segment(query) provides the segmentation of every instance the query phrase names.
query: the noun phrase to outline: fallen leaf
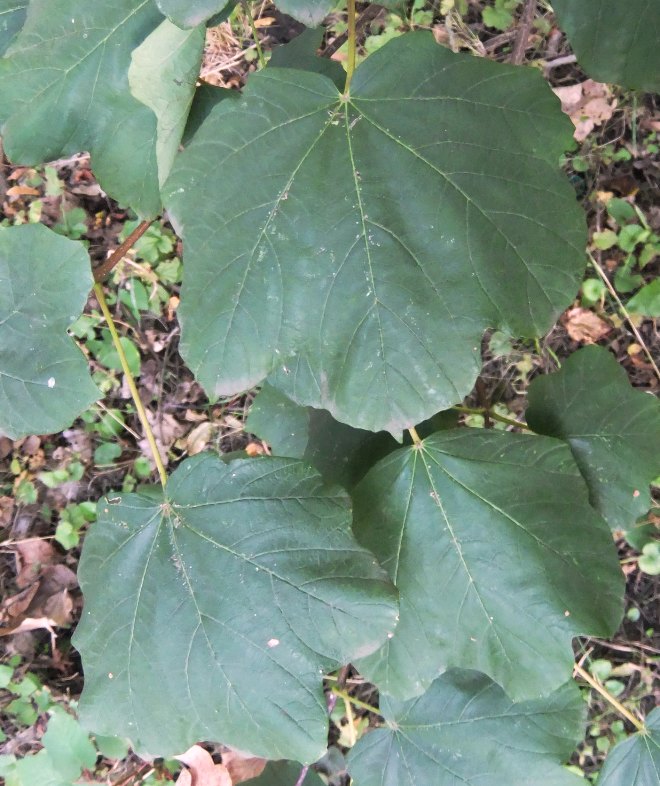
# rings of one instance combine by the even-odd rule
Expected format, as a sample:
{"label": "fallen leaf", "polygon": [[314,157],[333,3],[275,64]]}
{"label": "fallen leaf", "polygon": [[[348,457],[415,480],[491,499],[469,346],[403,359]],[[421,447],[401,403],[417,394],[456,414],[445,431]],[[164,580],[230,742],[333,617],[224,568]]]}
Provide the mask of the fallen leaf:
{"label": "fallen leaf", "polygon": [[27,186],[18,185],[8,188],[6,192],[7,196],[38,196],[41,194],[37,189]]}
{"label": "fallen leaf", "polygon": [[182,770],[177,779],[176,786],[233,786],[231,777],[226,767],[222,764],[215,764],[210,754],[198,745],[194,745],[184,753],[174,758],[182,762],[188,768]]}
{"label": "fallen leaf", "polygon": [[195,455],[203,451],[206,447],[212,435],[214,428],[210,421],[205,421],[197,425],[186,437],[186,449],[189,455]]}
{"label": "fallen leaf", "polygon": [[250,442],[245,448],[245,452],[249,457],[253,457],[263,455],[267,453],[266,449],[262,443]]}
{"label": "fallen leaf", "polygon": [[583,344],[592,344],[599,340],[609,333],[611,329],[609,325],[594,313],[588,309],[577,307],[567,311],[564,318],[564,323],[567,331],[571,339]]}
{"label": "fallen leaf", "polygon": [[257,777],[262,774],[268,761],[265,759],[245,755],[233,750],[222,753],[222,763],[227,769],[230,775],[232,784],[237,784]]}
{"label": "fallen leaf", "polygon": [[56,550],[50,542],[39,538],[31,538],[18,542],[14,548],[17,566],[16,586],[22,589],[32,584],[36,579],[44,566],[53,564],[58,556]]}
{"label": "fallen leaf", "polygon": [[581,83],[575,85],[553,88],[554,92],[561,100],[562,109],[571,119],[575,127],[574,138],[578,141],[583,141],[593,129],[611,118],[618,102],[607,85],[589,79]]}

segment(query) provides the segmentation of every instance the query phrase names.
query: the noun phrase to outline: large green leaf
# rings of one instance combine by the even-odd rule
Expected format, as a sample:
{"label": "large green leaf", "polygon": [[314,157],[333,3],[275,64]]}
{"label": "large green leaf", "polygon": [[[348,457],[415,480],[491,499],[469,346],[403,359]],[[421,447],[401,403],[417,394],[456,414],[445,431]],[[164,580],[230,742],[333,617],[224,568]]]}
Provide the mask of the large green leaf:
{"label": "large green leaf", "polygon": [[299,780],[302,770],[301,764],[294,762],[280,761],[269,763],[262,774],[258,778],[250,780],[246,782],[250,786],[323,786],[324,782],[315,772],[309,769],[302,782]]}
{"label": "large green leaf", "polygon": [[656,708],[649,715],[645,723],[646,732],[633,735],[615,746],[607,756],[598,780],[598,786],[657,786],[660,782],[660,709]]}
{"label": "large green leaf", "polygon": [[500,687],[481,674],[465,671],[451,671],[436,680],[425,694],[418,699],[405,703],[385,697],[381,698],[381,709],[389,727],[371,731],[359,740],[349,756],[348,765],[354,786],[469,786],[576,786],[583,782],[559,765],[567,760],[580,736],[584,705],[575,686],[569,684],[549,697],[516,704],[510,701]]}
{"label": "large green leaf", "polygon": [[361,671],[386,692],[404,699],[422,693],[437,675],[452,665],[478,669],[495,679],[515,699],[531,698],[551,691],[570,678],[573,657],[571,641],[578,634],[610,636],[621,619],[623,580],[609,529],[588,503],[586,488],[566,445],[549,438],[481,430],[461,429],[434,434],[416,447],[400,449],[377,464],[354,490],[354,528],[359,541],[373,551],[390,574],[400,593],[400,621],[395,634],[380,651],[358,664]]}
{"label": "large green leaf", "polygon": [[195,27],[224,12],[228,16],[235,4],[235,0],[188,0],[155,0],[156,4],[163,14],[167,16],[173,23],[182,28],[188,28]]}
{"label": "large green leaf", "polygon": [[0,0],[0,55],[3,55],[14,38],[23,26],[25,19],[28,0]]}
{"label": "large green leaf", "polygon": [[651,506],[649,484],[660,472],[660,402],[653,396],[632,388],[623,369],[606,349],[594,345],[580,350],[567,359],[559,372],[536,378],[529,388],[528,423],[535,431],[567,441],[589,488],[591,503],[614,529],[628,530]]}
{"label": "large green leaf", "polygon": [[153,112],[130,94],[127,74],[132,50],[163,20],[151,0],[122,0],[82,3],[77,0],[31,0],[25,25],[0,64],[0,114],[4,122],[2,132],[8,157],[16,163],[35,164],[86,150],[91,153],[93,169],[103,188],[116,199],[135,208],[142,216],[153,216],[160,211],[156,156],[156,119]]}
{"label": "large green leaf", "polygon": [[388,432],[375,433],[355,428],[335,420],[327,411],[300,406],[286,397],[277,389],[266,383],[256,397],[252,405],[246,424],[246,430],[256,434],[269,443],[275,455],[299,458],[303,459],[317,469],[327,482],[337,483],[347,488],[355,484],[377,460],[396,449],[397,443]]}
{"label": "large green leaf", "polygon": [[76,416],[101,396],[90,377],[86,359],[66,332],[70,324],[80,315],[92,285],[91,267],[88,255],[81,244],[62,237],[39,224],[0,229],[0,430],[12,438],[34,433],[56,433],[70,425]]}
{"label": "large green leaf", "polygon": [[315,27],[320,24],[323,20],[330,12],[336,4],[335,0],[277,0],[276,4],[279,9],[302,23],[308,27]]}
{"label": "large green leaf", "polygon": [[324,486],[319,475],[301,462],[271,458],[225,462],[208,454],[185,462],[170,478],[164,503],[138,495],[112,495],[99,504],[100,518],[86,538],[79,574],[85,598],[84,616],[75,636],[85,669],[85,687],[81,702],[82,720],[96,732],[131,737],[138,749],[155,754],[173,754],[201,739],[218,740],[265,757],[314,761],[325,751],[328,720],[320,679],[322,670],[375,650],[393,629],[396,615],[395,591],[370,553],[359,547],[350,532],[350,502],[341,490]]}
{"label": "large green leaf", "polygon": [[163,183],[169,174],[183,135],[195,93],[195,87],[201,64],[205,39],[205,28],[201,26],[188,30],[182,30],[166,19],[133,51],[128,76],[131,92],[140,101],[153,110],[157,118],[157,140],[156,149],[159,183]]}
{"label": "large green leaf", "polygon": [[168,210],[185,242],[185,270],[181,307],[182,353],[209,394],[221,395],[251,386],[279,367],[274,383],[298,403],[329,410],[333,416],[356,427],[397,432],[461,400],[471,389],[479,367],[479,344],[484,327],[500,324],[516,334],[543,332],[574,295],[583,268],[584,220],[571,189],[556,165],[562,149],[570,144],[570,124],[560,111],[557,100],[538,73],[448,51],[422,31],[396,38],[367,59],[355,73],[349,101],[344,99],[330,80],[318,74],[269,68],[251,77],[242,99],[218,105],[177,161],[165,189]]}
{"label": "large green leaf", "polygon": [[627,0],[621,3],[610,0],[553,0],[552,5],[557,15],[559,23],[568,36],[579,62],[592,77],[604,82],[615,82],[629,88],[635,88],[655,92],[660,90],[660,4],[655,0]]}

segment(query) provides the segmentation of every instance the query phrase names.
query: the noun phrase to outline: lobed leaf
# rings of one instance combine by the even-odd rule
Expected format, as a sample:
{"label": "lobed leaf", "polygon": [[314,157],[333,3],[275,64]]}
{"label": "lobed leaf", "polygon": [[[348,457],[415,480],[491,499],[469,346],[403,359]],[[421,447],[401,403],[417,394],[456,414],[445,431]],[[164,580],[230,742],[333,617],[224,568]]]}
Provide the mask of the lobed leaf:
{"label": "lobed leaf", "polygon": [[184,241],[186,262],[181,305],[182,351],[193,372],[211,395],[231,394],[260,382],[276,368],[272,382],[297,403],[328,410],[338,420],[363,429],[396,433],[461,400],[470,391],[479,368],[479,344],[484,327],[497,325],[519,335],[543,332],[574,296],[583,269],[584,221],[571,189],[556,165],[561,151],[571,144],[571,126],[540,74],[452,52],[436,44],[429,33],[419,32],[396,38],[367,59],[355,73],[350,96],[343,97],[330,80],[318,74],[269,68],[251,77],[241,100],[220,103],[209,115],[176,163],[164,191],[167,208]]}
{"label": "lobed leaf", "polygon": [[656,708],[648,716],[646,722],[646,732],[634,734],[625,740],[619,743],[609,752],[597,781],[598,786],[651,786],[660,782],[660,709]]}
{"label": "lobed leaf", "polygon": [[583,703],[576,687],[571,683],[547,698],[520,703],[510,701],[500,687],[483,675],[474,672],[454,670],[437,679],[423,696],[408,702],[400,702],[387,697],[381,698],[381,708],[388,727],[369,732],[359,740],[349,755],[348,767],[355,786],[416,786],[421,783],[436,786],[454,786],[477,783],[481,786],[578,786],[582,781],[560,766],[570,755],[582,731]]}
{"label": "lobed leaf", "polygon": [[299,461],[268,458],[226,463],[207,454],[185,462],[172,474],[163,503],[141,495],[112,495],[99,504],[99,520],[86,537],[79,575],[85,598],[84,614],[75,639],[85,667],[85,686],[81,702],[82,719],[97,732],[131,737],[138,749],[159,755],[184,750],[199,739],[213,739],[266,758],[290,758],[310,763],[325,751],[328,719],[320,678],[323,670],[376,650],[394,628],[396,613],[396,593],[371,554],[357,545],[350,531],[350,501],[340,489],[324,487],[318,474]]}
{"label": "lobed leaf", "polygon": [[196,27],[219,15],[225,18],[232,12],[236,0],[188,0],[155,0],[157,7],[165,15],[176,25],[181,28],[191,28]]}
{"label": "lobed leaf", "polygon": [[435,433],[416,447],[400,449],[379,462],[354,489],[354,528],[359,541],[374,552],[400,592],[400,621],[394,636],[375,654],[357,663],[359,669],[385,693],[404,699],[421,694],[442,671],[453,666],[478,669],[496,680],[517,701],[549,693],[569,678],[573,661],[572,638],[580,634],[607,636],[615,631],[622,614],[623,579],[610,533],[604,521],[589,505],[585,486],[567,447],[557,440],[509,433],[462,429]]}
{"label": "lobed leaf", "polygon": [[92,283],[90,259],[82,245],[54,233],[42,225],[24,225],[0,229],[0,430],[13,439],[30,434],[47,434],[56,433],[69,426],[74,419],[101,395],[91,379],[85,357],[65,331],[76,320],[85,305]]}
{"label": "lobed leaf", "polygon": [[25,24],[0,64],[0,112],[6,155],[16,163],[33,165],[83,151],[91,152],[94,172],[101,185],[111,196],[132,207],[144,218],[159,214],[161,206],[158,184],[156,154],[156,119],[152,111],[131,95],[127,76],[131,53],[162,20],[151,0],[114,0],[110,2],[81,3],[76,0],[31,0]]}
{"label": "lobed leaf", "polygon": [[589,489],[591,503],[614,529],[630,530],[635,521],[651,508],[650,483],[660,472],[660,402],[653,396],[632,388],[624,370],[607,350],[594,345],[580,349],[568,358],[559,372],[535,378],[529,388],[527,418],[529,424],[536,432],[561,439],[568,443]]}
{"label": "lobed leaf", "polygon": [[655,92],[660,91],[660,6],[656,0],[628,0],[624,4],[606,0],[553,0],[552,6],[556,13],[560,25],[567,35],[581,65],[590,76],[602,82],[615,82],[626,87]]}

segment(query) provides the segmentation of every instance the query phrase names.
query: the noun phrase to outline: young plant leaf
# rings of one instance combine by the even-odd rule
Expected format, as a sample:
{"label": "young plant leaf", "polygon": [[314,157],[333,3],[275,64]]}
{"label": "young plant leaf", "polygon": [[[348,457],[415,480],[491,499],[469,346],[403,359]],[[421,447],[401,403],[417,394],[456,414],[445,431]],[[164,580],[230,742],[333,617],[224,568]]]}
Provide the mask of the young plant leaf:
{"label": "young plant leaf", "polygon": [[228,462],[202,454],[182,464],[170,478],[163,503],[138,495],[112,495],[99,504],[99,520],[86,537],[79,575],[85,598],[84,616],[75,636],[85,667],[85,686],[81,702],[81,718],[94,731],[131,737],[138,750],[171,755],[202,739],[220,740],[232,746],[268,758],[290,758],[309,763],[321,756],[326,747],[327,713],[321,685],[322,671],[375,650],[395,627],[396,592],[370,553],[358,546],[350,531],[350,500],[337,488],[325,487],[317,473],[298,461],[270,458]]}
{"label": "young plant leaf", "polygon": [[580,736],[584,706],[576,686],[570,683],[548,697],[516,704],[510,701],[501,688],[486,677],[475,672],[452,670],[436,680],[422,697],[405,703],[386,697],[381,697],[381,708],[388,727],[371,731],[360,739],[349,755],[348,768],[355,786],[397,786],[478,784],[482,786],[529,786],[536,783],[545,786],[578,786],[582,781],[561,766],[568,758]]}
{"label": "young plant leaf", "polygon": [[625,372],[607,350],[594,345],[582,348],[565,360],[560,371],[533,379],[528,392],[527,422],[535,432],[564,440],[569,444],[577,464],[588,485],[591,503],[609,523],[612,529],[628,530],[651,506],[649,484],[660,472],[660,402],[653,396],[632,388]]}
{"label": "young plant leaf", "polygon": [[566,33],[581,65],[590,76],[602,82],[614,82],[630,88],[654,92],[660,91],[660,4],[655,0],[628,0],[624,3],[617,3],[610,0],[553,0],[552,6],[557,15],[560,26]]}
{"label": "young plant leaf", "polygon": [[17,34],[23,26],[25,19],[28,0],[0,0],[0,56],[4,55],[7,49]]}
{"label": "young plant leaf", "polygon": [[438,675],[451,665],[478,669],[496,680],[515,701],[551,692],[570,677],[573,656],[570,640],[578,634],[608,636],[616,629],[622,614],[623,579],[610,533],[603,519],[589,506],[586,488],[567,447],[552,439],[508,433],[463,429],[436,433],[415,447],[401,449],[377,463],[354,490],[354,528],[359,541],[374,552],[400,592],[400,622],[394,635],[381,650],[355,665],[382,690],[403,700],[422,693]]}
{"label": "young plant leaf", "polygon": [[571,144],[571,125],[539,73],[452,52],[436,44],[431,34],[420,32],[396,38],[367,59],[354,74],[350,97],[343,97],[330,80],[318,74],[268,68],[251,77],[243,98],[215,107],[176,163],[165,189],[167,208],[185,242],[186,263],[181,304],[182,352],[200,382],[213,395],[232,393],[258,383],[275,368],[274,384],[298,403],[329,410],[335,418],[358,428],[396,433],[461,400],[471,389],[479,367],[479,344],[484,327],[497,325],[519,335],[545,331],[577,291],[583,266],[584,220],[570,187],[556,165],[561,151]]}
{"label": "young plant leaf", "polygon": [[182,30],[166,19],[133,51],[131,64],[128,73],[130,89],[134,97],[153,110],[157,118],[157,135],[156,152],[159,182],[161,186],[169,174],[183,135],[195,93],[196,82],[200,69],[205,39],[205,28],[201,26],[188,30]]}
{"label": "young plant leaf", "polygon": [[253,401],[245,428],[268,442],[275,455],[302,459],[318,470],[326,481],[350,488],[359,480],[375,462],[397,448],[398,444],[387,431],[375,433],[355,428],[337,421],[326,411],[301,406],[290,400],[274,387],[266,383]]}
{"label": "young plant leaf", "polygon": [[82,311],[92,285],[90,260],[82,245],[54,233],[42,225],[25,225],[0,229],[0,431],[13,439],[29,434],[55,434],[67,426],[101,395],[91,380],[85,357],[66,332]]}
{"label": "young plant leaf", "polygon": [[611,751],[605,761],[597,782],[597,786],[647,786],[660,783],[660,709],[656,708],[649,715],[646,720],[646,733],[638,733],[617,744]]}
{"label": "young plant leaf", "polygon": [[202,24],[214,17],[221,15],[225,18],[230,14],[235,4],[235,0],[188,0],[155,0],[156,4],[162,13],[168,17],[174,24],[181,28],[192,28]]}
{"label": "young plant leaf", "polygon": [[14,163],[33,165],[85,150],[91,153],[94,172],[103,188],[116,199],[131,206],[143,217],[156,215],[160,210],[156,157],[156,119],[153,112],[130,94],[127,75],[131,53],[163,19],[151,0],[118,0],[112,3],[81,3],[76,0],[31,0],[24,27],[13,43],[7,57],[0,61],[0,115],[3,121],[2,131],[6,153]]}

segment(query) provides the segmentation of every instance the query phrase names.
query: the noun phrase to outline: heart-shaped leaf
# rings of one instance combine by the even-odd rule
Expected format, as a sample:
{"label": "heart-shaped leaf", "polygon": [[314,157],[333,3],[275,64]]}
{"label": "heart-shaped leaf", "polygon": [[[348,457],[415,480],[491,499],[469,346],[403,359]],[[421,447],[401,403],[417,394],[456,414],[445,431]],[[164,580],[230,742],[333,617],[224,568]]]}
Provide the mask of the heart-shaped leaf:
{"label": "heart-shaped leaf", "polygon": [[518,700],[548,693],[570,678],[573,656],[571,638],[581,634],[608,636],[616,629],[622,614],[623,579],[608,526],[588,503],[586,487],[566,445],[550,438],[468,429],[434,433],[417,447],[400,449],[379,462],[354,489],[355,529],[358,540],[374,552],[400,591],[400,622],[394,635],[379,652],[357,664],[361,671],[387,693],[406,699],[422,693],[439,673],[451,666],[480,669],[502,685],[509,695]]}
{"label": "heart-shaped leaf", "polygon": [[202,739],[217,740],[267,758],[290,758],[310,763],[325,751],[328,719],[321,684],[322,670],[375,650],[394,628],[396,615],[395,591],[370,553],[358,546],[350,531],[350,502],[341,490],[324,486],[319,475],[301,462],[271,458],[226,462],[205,454],[183,463],[170,478],[163,503],[140,495],[111,495],[99,504],[100,518],[86,537],[79,575],[85,598],[84,614],[75,636],[85,669],[85,686],[81,702],[82,719],[97,732],[131,737],[138,749],[155,754],[173,754]]}
{"label": "heart-shaped leaf", "polygon": [[91,153],[94,172],[104,189],[116,199],[131,206],[143,216],[153,216],[160,211],[156,156],[156,119],[152,111],[131,95],[127,76],[131,53],[163,19],[151,0],[120,0],[82,4],[76,0],[31,0],[25,25],[14,41],[7,57],[0,61],[0,115],[4,122],[2,132],[7,155],[13,162],[32,165],[86,150]]}
{"label": "heart-shaped leaf", "polygon": [[83,245],[60,236],[39,224],[0,229],[0,431],[14,439],[27,434],[51,434],[68,427],[74,419],[101,395],[90,377],[86,359],[66,332],[82,311],[92,285],[90,260]]}
{"label": "heart-shaped leaf", "polygon": [[570,755],[580,734],[584,706],[576,686],[569,684],[549,697],[516,704],[511,702],[500,687],[481,674],[465,671],[451,671],[436,680],[423,696],[406,703],[385,697],[381,699],[381,709],[389,727],[371,731],[360,739],[349,755],[348,766],[355,786],[416,786],[421,783],[436,786],[480,785],[488,786],[578,786],[582,781],[560,766]]}
{"label": "heart-shaped leaf", "polygon": [[591,76],[603,82],[614,82],[624,86],[654,92],[660,91],[660,4],[655,0],[628,0],[624,3],[617,3],[610,0],[553,0],[552,6],[558,17],[559,24],[568,36],[580,64]]}
{"label": "heart-shaped leaf", "polygon": [[250,78],[243,98],[216,106],[176,163],[165,189],[168,210],[185,242],[185,271],[181,303],[182,353],[209,394],[220,395],[252,386],[278,367],[275,384],[298,403],[329,410],[337,419],[368,430],[398,432],[461,400],[471,389],[479,367],[479,344],[484,327],[500,325],[515,333],[532,334],[545,330],[575,294],[583,267],[584,220],[573,193],[557,165],[560,152],[571,143],[571,125],[539,73],[452,52],[436,44],[430,33],[418,32],[395,39],[367,59],[354,74],[350,96],[343,96],[329,79],[317,74],[268,68]]}
{"label": "heart-shaped leaf", "polygon": [[649,786],[660,782],[660,709],[656,708],[648,716],[645,723],[646,731],[635,734],[615,746],[608,755],[606,759],[597,782],[598,786]]}
{"label": "heart-shaped leaf", "polygon": [[570,446],[578,466],[588,485],[592,504],[614,529],[628,530],[651,506],[649,484],[660,472],[660,402],[653,396],[632,388],[625,372],[607,350],[596,345],[583,348],[569,357],[558,372],[535,378],[528,391],[529,408],[526,414],[529,425],[537,432],[565,440]]}

